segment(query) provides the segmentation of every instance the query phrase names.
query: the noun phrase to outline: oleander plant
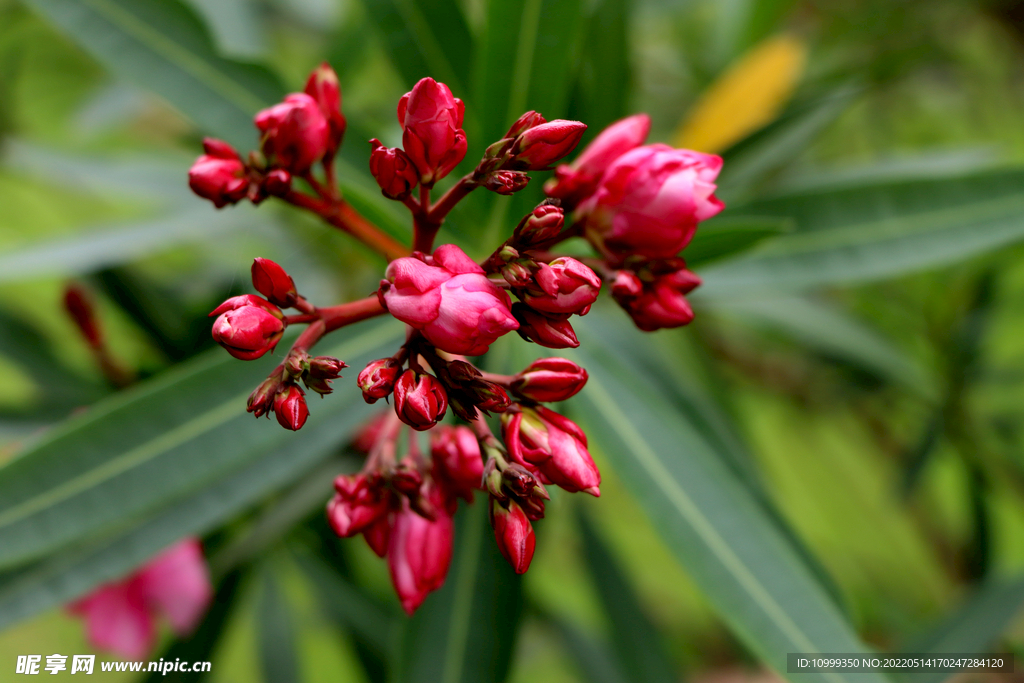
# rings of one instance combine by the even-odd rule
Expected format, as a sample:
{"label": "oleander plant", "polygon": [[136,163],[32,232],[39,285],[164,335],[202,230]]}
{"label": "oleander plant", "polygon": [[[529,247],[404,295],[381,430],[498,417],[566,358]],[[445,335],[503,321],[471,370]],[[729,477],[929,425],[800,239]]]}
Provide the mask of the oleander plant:
{"label": "oleander plant", "polygon": [[0,371],[0,669],[27,655],[97,654],[99,661],[211,662],[209,674],[173,667],[136,680],[437,682],[764,680],[897,682],[893,672],[791,672],[788,654],[1024,653],[1024,465],[1024,361],[1017,342],[1024,288],[1024,149],[1018,129],[1024,109],[1024,23],[1007,3],[784,2],[272,0],[0,0]]}

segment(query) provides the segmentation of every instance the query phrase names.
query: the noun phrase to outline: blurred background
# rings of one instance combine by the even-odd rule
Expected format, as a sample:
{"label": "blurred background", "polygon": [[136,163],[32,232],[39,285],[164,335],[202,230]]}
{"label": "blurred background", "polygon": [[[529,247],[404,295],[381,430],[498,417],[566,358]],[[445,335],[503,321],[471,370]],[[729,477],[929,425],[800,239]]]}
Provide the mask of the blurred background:
{"label": "blurred background", "polygon": [[[0,458],[22,468],[0,472],[0,667],[24,653],[89,653],[81,623],[59,606],[130,569],[183,535],[202,536],[218,587],[217,606],[191,642],[163,634],[158,657],[213,660],[211,681],[732,681],[785,675],[785,651],[826,651],[1024,651],[1024,468],[1024,92],[1024,4],[1010,1],[873,0],[0,0]],[[388,232],[408,236],[408,217],[381,196],[368,172],[369,137],[400,143],[395,103],[421,76],[434,76],[466,102],[471,161],[527,108],[589,124],[587,139],[624,114],[650,112],[652,139],[725,156],[719,195],[728,205],[683,254],[706,283],[691,297],[697,320],[686,328],[642,336],[613,304],[594,307],[577,356],[597,381],[570,409],[587,430],[604,479],[601,499],[557,495],[538,529],[537,558],[520,582],[496,559],[481,502],[462,512],[453,574],[413,621],[400,614],[383,564],[358,540],[338,541],[321,518],[333,475],[359,466],[346,442],[373,410],[356,399],[356,360],[388,343],[397,328],[374,326],[325,347],[353,365],[297,441],[244,416],[244,398],[271,366],[234,362],[213,345],[206,313],[226,296],[245,292],[252,257],[271,257],[293,273],[306,297],[323,303],[361,297],[376,287],[384,262],[335,231],[276,202],[216,210],[189,193],[185,176],[207,133],[247,150],[257,145],[251,114],[302,86],[309,71],[325,59],[338,71],[349,126],[338,169],[345,197]],[[144,436],[168,433],[215,404],[225,424],[89,491],[80,516],[41,501],[62,485],[61,473],[118,463]],[[512,199],[476,193],[453,213],[441,237],[483,257],[541,197],[542,173]],[[122,393],[107,381],[61,305],[67,283],[76,282],[94,299],[114,357],[140,384]],[[492,352],[494,367],[520,367],[544,350],[507,338]],[[38,502],[27,519],[9,512],[25,500]],[[99,423],[74,418],[93,405]],[[151,496],[129,487],[154,481]]]}

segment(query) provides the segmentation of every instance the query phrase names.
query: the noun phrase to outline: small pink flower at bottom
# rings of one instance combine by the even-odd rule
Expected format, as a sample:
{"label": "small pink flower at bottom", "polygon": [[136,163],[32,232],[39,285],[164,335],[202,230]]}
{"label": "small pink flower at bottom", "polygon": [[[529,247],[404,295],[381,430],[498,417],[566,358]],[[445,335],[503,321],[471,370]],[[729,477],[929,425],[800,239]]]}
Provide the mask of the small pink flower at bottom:
{"label": "small pink flower at bottom", "polygon": [[196,627],[214,595],[199,541],[188,538],[160,554],[133,574],[120,581],[104,585],[68,606],[69,611],[84,618],[90,644],[98,649],[108,650],[124,658],[138,660],[149,656],[155,641],[155,619],[162,614],[177,635],[187,635]]}
{"label": "small pink flower at bottom", "polygon": [[435,510],[435,520],[429,520],[412,510],[407,498],[403,499],[402,509],[396,513],[391,527],[387,555],[392,582],[404,610],[412,615],[429,593],[440,588],[445,581],[452,555],[453,533],[453,522],[447,503],[438,489],[434,488],[430,491],[429,498]]}
{"label": "small pink flower at bottom", "polygon": [[515,501],[510,499],[504,504],[491,497],[490,518],[499,550],[518,575],[527,571],[534,555],[536,541],[532,524],[523,510]]}

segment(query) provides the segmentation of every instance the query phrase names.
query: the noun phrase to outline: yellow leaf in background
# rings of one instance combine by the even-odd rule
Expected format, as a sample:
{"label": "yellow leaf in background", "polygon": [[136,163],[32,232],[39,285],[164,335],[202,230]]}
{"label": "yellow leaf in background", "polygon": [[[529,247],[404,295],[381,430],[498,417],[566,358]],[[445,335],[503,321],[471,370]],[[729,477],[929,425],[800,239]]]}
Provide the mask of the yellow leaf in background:
{"label": "yellow leaf in background", "polygon": [[719,152],[774,120],[791,97],[803,73],[806,61],[807,49],[804,43],[791,36],[779,35],[764,40],[735,62],[702,96],[688,117],[682,121],[674,139],[676,146],[708,153]]}

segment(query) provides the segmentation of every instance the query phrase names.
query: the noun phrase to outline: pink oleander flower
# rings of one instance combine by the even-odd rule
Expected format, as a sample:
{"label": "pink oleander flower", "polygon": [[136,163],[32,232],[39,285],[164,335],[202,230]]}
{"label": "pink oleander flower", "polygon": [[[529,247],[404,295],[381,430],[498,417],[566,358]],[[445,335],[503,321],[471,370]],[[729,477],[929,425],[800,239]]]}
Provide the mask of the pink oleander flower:
{"label": "pink oleander flower", "polygon": [[372,149],[369,162],[371,172],[386,197],[398,200],[404,199],[418,183],[418,174],[416,168],[403,150],[396,148],[389,148],[382,145],[375,137],[369,141]]}
{"label": "pink oleander flower", "polygon": [[155,623],[160,615],[167,619],[173,631],[180,636],[188,635],[199,623],[213,596],[207,569],[199,541],[188,538],[164,551],[131,575],[120,581],[107,584],[67,606],[70,612],[84,618],[89,642],[95,648],[110,651],[125,659],[140,660],[147,658],[154,648],[156,632]]}
{"label": "pink oleander flower", "polygon": [[694,314],[684,295],[696,288],[702,282],[697,275],[686,269],[683,260],[677,258],[653,263],[655,270],[668,269],[664,272],[653,274],[651,280],[645,281],[628,271],[618,271],[612,287],[613,298],[625,309],[639,329],[647,331],[683,326],[692,321]]}
{"label": "pink oleander flower", "polygon": [[217,208],[236,203],[246,196],[249,186],[245,165],[235,150],[225,142],[211,138],[204,138],[203,145],[205,154],[199,157],[189,171],[189,185],[195,194],[213,202]]}
{"label": "pink oleander flower", "polygon": [[522,297],[523,302],[535,310],[545,313],[566,315],[571,314],[585,315],[598,297],[602,281],[591,268],[570,257],[560,257],[546,264],[540,263],[533,277],[536,287],[529,287]]}
{"label": "pink oleander flower", "polygon": [[341,111],[341,95],[340,86],[336,73],[328,63],[324,62],[311,73],[303,91],[315,101],[328,124],[330,133],[327,153],[333,155],[340,146],[346,129],[347,122]]}
{"label": "pink oleander flower", "polygon": [[549,196],[563,199],[563,205],[569,208],[575,207],[580,200],[592,194],[608,166],[625,153],[643,144],[650,129],[650,118],[645,114],[638,114],[620,120],[609,126],[596,137],[571,164],[557,166],[554,177],[545,184],[545,191]]}
{"label": "pink oleander flower", "polygon": [[556,357],[548,357],[537,360],[513,378],[511,389],[516,395],[537,402],[553,402],[564,401],[578,393],[584,386],[589,378],[586,370],[570,360]]}
{"label": "pink oleander flower", "polygon": [[467,152],[467,143],[465,133],[462,128],[464,109],[463,101],[454,97],[447,86],[430,78],[423,78],[407,93],[399,101],[397,112],[398,120],[403,129],[403,146],[405,152],[417,168],[420,182],[428,187],[447,175],[461,162]]}
{"label": "pink oleander flower", "polygon": [[600,474],[587,449],[587,438],[583,431],[571,420],[543,406],[521,407],[518,411],[505,413],[502,417],[504,440],[514,461],[536,471],[544,484],[553,483],[570,492],[584,491],[599,497]]}
{"label": "pink oleander flower", "polygon": [[510,312],[510,300],[507,294],[487,278],[482,268],[474,262],[456,245],[441,245],[431,257],[405,257],[394,260],[388,266],[378,294],[385,308],[396,318],[421,331],[426,339],[439,349],[451,353],[474,356],[486,353],[491,343],[504,334],[518,328],[519,324]]}
{"label": "pink oleander flower", "polygon": [[492,496],[489,511],[490,518],[499,550],[518,575],[527,571],[534,555],[536,540],[531,522],[521,507],[513,500],[509,499],[503,503]]}
{"label": "pink oleander flower", "polygon": [[481,488],[483,473],[483,463],[478,441],[472,430],[464,426],[450,426],[444,425],[433,431],[431,435],[431,451],[434,479],[442,484],[452,495],[464,498],[468,502],[473,502],[473,492]]}
{"label": "pink oleander flower", "polygon": [[410,369],[405,371],[394,384],[395,412],[401,420],[418,431],[425,431],[436,425],[445,415],[447,408],[447,395],[444,388],[436,378],[428,374],[422,374]]}
{"label": "pink oleander flower", "polygon": [[381,480],[361,474],[355,475],[342,475],[336,478],[334,484],[336,494],[328,503],[327,510],[328,520],[336,534],[341,537],[349,537],[363,532],[382,518],[386,518],[392,498]]}
{"label": "pink oleander flower", "polygon": [[283,312],[271,303],[255,295],[240,295],[227,300],[209,314],[220,316],[215,320],[212,330],[212,337],[234,357],[243,360],[253,360],[259,358],[275,347],[284,332]]}
{"label": "pink oleander flower", "polygon": [[271,165],[281,167],[297,175],[305,174],[314,163],[321,160],[328,151],[330,143],[331,129],[316,100],[306,93],[293,93],[285,97],[283,102],[257,113],[254,120],[262,135],[262,150]]}
{"label": "pink oleander flower", "polygon": [[288,307],[294,304],[297,294],[293,279],[287,273],[279,264],[268,259],[255,257],[251,270],[252,281],[255,289],[262,294],[273,304],[280,307]]}
{"label": "pink oleander flower", "polygon": [[523,339],[547,348],[559,349],[566,348],[577,348],[580,344],[566,315],[545,315],[520,302],[516,302],[512,307],[512,313],[520,325],[517,331]]}
{"label": "pink oleander flower", "polygon": [[434,509],[434,520],[427,519],[411,509],[408,499],[403,497],[401,510],[395,513],[388,540],[387,557],[392,582],[404,610],[411,616],[429,593],[440,588],[444,582],[451,562],[453,539],[453,525],[450,506],[439,489],[433,487],[426,493]]}
{"label": "pink oleander flower", "polygon": [[621,156],[608,167],[594,193],[579,205],[576,215],[585,220],[586,237],[621,258],[632,255],[640,255],[650,258],[666,258],[676,256],[689,242],[697,228],[698,223],[719,213],[725,205],[713,195],[716,188],[714,183],[722,164],[721,157],[670,147],[661,143],[637,148]]}
{"label": "pink oleander flower", "polygon": [[544,170],[571,152],[578,144],[587,127],[583,122],[558,119],[530,127],[518,135],[510,151],[511,157],[508,168],[524,170]]}

